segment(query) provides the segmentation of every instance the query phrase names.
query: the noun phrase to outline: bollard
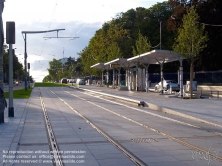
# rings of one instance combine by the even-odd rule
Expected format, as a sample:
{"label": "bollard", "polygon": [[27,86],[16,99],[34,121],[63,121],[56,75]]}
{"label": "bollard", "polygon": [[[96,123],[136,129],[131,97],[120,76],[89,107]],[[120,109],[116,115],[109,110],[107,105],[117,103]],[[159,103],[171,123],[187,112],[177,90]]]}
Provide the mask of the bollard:
{"label": "bollard", "polygon": [[169,93],[172,94],[172,86],[170,86]]}
{"label": "bollard", "polygon": [[0,123],[4,123],[4,111],[7,106],[7,103],[5,99],[3,90],[2,90],[0,86]]}

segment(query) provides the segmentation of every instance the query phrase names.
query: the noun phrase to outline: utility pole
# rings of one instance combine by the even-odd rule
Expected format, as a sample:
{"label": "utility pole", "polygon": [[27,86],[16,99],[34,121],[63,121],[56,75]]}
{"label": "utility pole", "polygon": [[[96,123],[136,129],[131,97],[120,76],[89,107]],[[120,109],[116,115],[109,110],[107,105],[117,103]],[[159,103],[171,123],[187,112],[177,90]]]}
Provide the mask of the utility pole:
{"label": "utility pole", "polygon": [[[4,47],[4,35],[3,26],[2,15],[4,7],[4,1],[6,0],[0,0],[0,97],[3,98],[4,98],[4,80],[3,63],[3,55],[4,49],[3,51]],[[4,114],[5,106],[4,104],[5,100],[1,100],[0,103],[1,101],[0,112],[0,123],[4,123]]]}
{"label": "utility pole", "polygon": [[41,31],[22,31],[22,35],[23,33],[24,35],[23,37],[25,46],[24,47],[24,59],[25,75],[25,83],[24,87],[25,85],[24,89],[27,90],[27,34],[31,34],[44,33],[52,32],[56,31],[57,33],[57,39],[58,37],[58,32],[62,30],[66,30],[64,29],[54,29],[56,30]]}
{"label": "utility pole", "polygon": [[12,44],[15,44],[15,22],[6,22],[6,43],[9,44],[9,52],[8,50],[9,54],[9,102],[8,113],[8,117],[14,117],[14,113],[13,100],[13,57],[14,53]]}

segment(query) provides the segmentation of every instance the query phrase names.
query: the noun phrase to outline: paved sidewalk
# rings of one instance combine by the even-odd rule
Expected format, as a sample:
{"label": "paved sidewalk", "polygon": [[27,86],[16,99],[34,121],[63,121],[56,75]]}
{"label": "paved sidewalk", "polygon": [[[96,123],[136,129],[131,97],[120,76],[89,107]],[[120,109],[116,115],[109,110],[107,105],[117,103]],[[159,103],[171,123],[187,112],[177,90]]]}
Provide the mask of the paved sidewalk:
{"label": "paved sidewalk", "polygon": [[[5,109],[5,123],[0,125],[0,165],[2,164],[4,155],[8,155],[11,156],[15,155],[19,155],[19,151],[26,152],[28,153],[21,153],[28,156],[30,151],[41,150],[49,150],[48,141],[41,109],[41,105],[39,100],[38,93],[33,92],[31,95],[30,99],[14,99],[14,109],[15,109],[13,118],[8,118],[8,111],[9,110]],[[3,165],[5,166],[12,165],[11,161]],[[15,165],[24,165],[25,163],[20,164]],[[25,164],[28,165],[30,164]]]}
{"label": "paved sidewalk", "polygon": [[116,89],[113,89],[105,87],[94,86],[88,85],[90,86],[80,86],[80,88],[93,90],[97,91],[111,94],[143,101],[144,101],[149,104],[154,104],[157,106],[165,108],[193,117],[205,120],[214,123],[218,124],[222,126],[222,99],[192,99],[182,99],[174,97],[168,97],[173,95],[164,94],[162,95],[158,93],[154,92],[150,92],[148,93],[144,92],[124,91],[120,91]]}
{"label": "paved sidewalk", "polygon": [[[37,88],[34,88],[32,93],[30,99],[14,99],[15,117],[13,118],[8,118],[8,112],[6,108],[5,113],[5,123],[0,125],[0,166],[2,163],[4,154],[5,156],[9,151],[13,152],[26,151],[27,156],[29,152],[44,151],[50,151],[41,104]],[[131,162],[120,153],[108,142],[101,136],[92,129],[80,118],[74,115],[72,115],[69,109],[65,109],[63,104],[58,99],[54,98],[52,94],[45,92],[42,94],[46,97],[45,102],[47,104],[49,115],[52,119],[52,124],[59,142],[62,150],[72,150],[74,146],[79,148],[77,149],[86,151],[88,161],[90,161],[90,166],[95,165],[99,165],[100,159],[94,159],[99,150],[104,149],[103,155],[111,156],[105,153],[109,147],[109,151],[116,154],[112,157],[120,156],[118,161],[130,166]],[[222,99],[200,99],[186,100],[175,98],[167,98],[166,95],[160,95],[157,93],[133,92],[125,91],[120,91],[104,87],[88,86],[80,86],[80,87],[111,94],[144,101],[148,103],[152,103],[185,114],[213,122],[222,125],[221,119],[222,117]],[[87,139],[89,136],[90,140],[93,136],[97,140],[102,141],[101,145],[93,144],[85,145],[85,143],[81,143],[81,140]],[[82,128],[87,128],[87,134],[80,132],[79,128],[76,129],[77,123],[82,125]],[[17,166],[23,166],[24,162],[19,164],[14,164]],[[38,159],[41,153],[37,153],[37,157]],[[70,143],[69,137],[73,139]],[[12,165],[8,163],[3,166]],[[38,162],[38,165],[44,165]],[[76,121],[72,121],[74,117]],[[106,160],[102,160],[102,162],[106,162]],[[81,165],[87,165],[86,163]],[[46,165],[52,165],[51,163]],[[64,112],[60,111],[64,110]]]}
{"label": "paved sidewalk", "polygon": [[[51,155],[50,151],[52,151],[49,146],[47,131],[45,124],[40,98],[39,97],[38,88],[34,88],[29,99],[14,99],[14,104],[15,114],[13,118],[8,118],[7,109],[5,109],[5,123],[0,123],[0,166],[3,164],[3,160],[5,160],[4,166],[19,166],[30,165],[41,166],[43,165],[52,166],[50,155]],[[66,156],[73,156],[73,155],[81,157],[77,159],[70,157],[65,165],[69,166],[74,165],[73,161],[80,163],[76,165],[92,166],[97,166],[104,165],[108,166],[115,165],[120,165],[124,166],[133,165],[132,161],[128,158],[96,131],[92,127],[76,114],[61,101],[48,91],[43,90],[42,93],[44,101],[56,140],[59,145],[59,150]],[[14,156],[20,156],[15,160],[13,162]],[[6,158],[7,155],[10,158]],[[105,158],[101,158],[102,155]],[[46,164],[43,162],[49,162]]]}

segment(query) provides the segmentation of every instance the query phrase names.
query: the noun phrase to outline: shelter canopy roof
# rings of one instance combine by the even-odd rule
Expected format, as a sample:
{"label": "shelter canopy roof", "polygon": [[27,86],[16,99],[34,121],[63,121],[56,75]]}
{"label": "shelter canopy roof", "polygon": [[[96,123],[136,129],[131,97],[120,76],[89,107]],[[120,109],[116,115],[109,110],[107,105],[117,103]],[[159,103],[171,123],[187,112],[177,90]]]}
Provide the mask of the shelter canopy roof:
{"label": "shelter canopy roof", "polygon": [[110,68],[114,68],[112,67],[117,68],[128,67],[129,63],[126,58],[119,58],[115,59],[104,64],[106,66],[110,66]]}
{"label": "shelter canopy roof", "polygon": [[181,59],[185,59],[180,55],[175,52],[167,50],[152,50],[152,51],[145,53],[131,58],[125,59],[127,58],[118,58],[113,60],[106,63],[98,63],[90,67],[92,68],[96,68],[100,69],[107,70],[114,68],[125,68],[132,67],[139,63],[140,64],[158,64],[171,62],[176,61]]}
{"label": "shelter canopy roof", "polygon": [[98,63],[96,64],[91,66],[90,68],[96,68],[101,69],[105,69],[104,63]]}
{"label": "shelter canopy roof", "polygon": [[181,59],[182,58],[183,60],[183,57],[175,52],[167,50],[154,50],[149,52],[130,58],[126,60],[130,63],[130,66],[136,66],[134,65],[138,63],[143,64],[155,64],[166,63],[176,61]]}

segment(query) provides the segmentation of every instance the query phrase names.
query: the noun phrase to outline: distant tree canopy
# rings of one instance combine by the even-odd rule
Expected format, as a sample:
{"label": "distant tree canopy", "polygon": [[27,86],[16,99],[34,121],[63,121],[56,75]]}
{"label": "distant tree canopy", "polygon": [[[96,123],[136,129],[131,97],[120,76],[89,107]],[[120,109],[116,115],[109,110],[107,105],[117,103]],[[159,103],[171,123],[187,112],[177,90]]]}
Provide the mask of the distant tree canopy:
{"label": "distant tree canopy", "polygon": [[62,60],[58,60],[54,58],[53,60],[49,62],[49,66],[48,70],[49,74],[43,78],[43,82],[58,82],[63,78],[74,78],[81,76],[82,72],[81,73],[81,68],[80,60],[78,57],[77,61],[73,58],[69,57],[65,63],[63,65],[61,61]]}
{"label": "distant tree canopy", "polygon": [[[216,25],[222,25],[222,21],[221,17],[222,13],[222,0],[170,0],[160,3],[158,3],[149,8],[139,7],[123,12],[118,13],[115,17],[109,21],[104,23],[102,27],[96,31],[94,36],[90,40],[87,46],[82,51],[78,53],[79,57],[77,63],[80,69],[82,75],[99,75],[100,71],[96,69],[91,69],[90,66],[100,62],[105,63],[116,58],[129,58],[141,53],[138,48],[142,49],[144,47],[148,44],[151,50],[154,49],[160,49],[160,21],[161,23],[161,49],[166,50],[172,50],[177,37],[179,28],[183,27],[183,23],[182,19],[184,15],[188,13],[189,10],[192,6],[196,11],[199,17],[199,20],[197,24],[205,24],[205,30],[208,35],[208,40],[206,43],[206,47],[199,52],[196,56],[198,58],[194,65],[195,69],[201,71],[222,70],[221,61],[222,63],[222,49],[221,45],[222,41],[222,26],[213,26]],[[164,64],[164,72],[174,72],[178,70],[179,62],[173,62],[171,63]],[[150,65],[149,72],[159,72],[159,67]],[[184,61],[184,71],[190,71],[189,65],[185,59]],[[173,20],[171,16],[175,16]],[[149,50],[148,47],[144,51]],[[70,76],[70,73],[66,74]]]}
{"label": "distant tree canopy", "polygon": [[[14,53],[13,58],[13,79],[19,80],[23,80],[24,78],[24,72],[22,63],[19,62],[18,58]],[[3,60],[3,67],[4,77],[4,81],[7,82],[9,81],[9,56],[7,50],[8,49],[7,45],[4,45]]]}

